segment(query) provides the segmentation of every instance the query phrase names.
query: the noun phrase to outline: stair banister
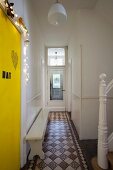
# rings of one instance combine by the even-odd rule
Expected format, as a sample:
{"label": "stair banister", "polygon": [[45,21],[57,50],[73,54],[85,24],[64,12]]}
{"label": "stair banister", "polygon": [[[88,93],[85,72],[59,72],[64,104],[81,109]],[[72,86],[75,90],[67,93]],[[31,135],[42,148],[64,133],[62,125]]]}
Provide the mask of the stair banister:
{"label": "stair banister", "polygon": [[113,88],[113,78],[107,86],[106,89],[106,93],[107,95],[112,88]]}
{"label": "stair banister", "polygon": [[100,104],[99,109],[99,118],[98,133],[98,165],[103,169],[108,169],[108,163],[106,155],[107,155],[108,151],[108,131],[107,122],[106,107],[107,98],[106,95],[106,81],[105,83],[106,73],[105,75],[104,73],[100,75],[100,80],[99,95],[99,100]]}

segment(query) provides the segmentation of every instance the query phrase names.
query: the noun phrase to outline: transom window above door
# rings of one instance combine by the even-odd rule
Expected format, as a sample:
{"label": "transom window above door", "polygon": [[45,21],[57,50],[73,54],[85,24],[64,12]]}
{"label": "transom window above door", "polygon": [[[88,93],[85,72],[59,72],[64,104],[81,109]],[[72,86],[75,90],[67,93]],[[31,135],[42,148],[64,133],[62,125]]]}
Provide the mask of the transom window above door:
{"label": "transom window above door", "polygon": [[65,64],[65,48],[48,48],[48,66],[64,66]]}

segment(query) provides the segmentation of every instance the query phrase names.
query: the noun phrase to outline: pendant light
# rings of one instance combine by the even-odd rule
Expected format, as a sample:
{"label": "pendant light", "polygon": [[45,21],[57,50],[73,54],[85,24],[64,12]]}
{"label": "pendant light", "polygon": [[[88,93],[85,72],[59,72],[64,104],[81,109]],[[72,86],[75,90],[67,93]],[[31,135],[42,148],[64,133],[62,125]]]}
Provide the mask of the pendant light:
{"label": "pendant light", "polygon": [[63,5],[57,0],[56,3],[52,4],[52,5],[48,13],[48,19],[49,23],[56,26],[57,25],[59,25],[65,23],[67,19],[67,14],[65,9]]}

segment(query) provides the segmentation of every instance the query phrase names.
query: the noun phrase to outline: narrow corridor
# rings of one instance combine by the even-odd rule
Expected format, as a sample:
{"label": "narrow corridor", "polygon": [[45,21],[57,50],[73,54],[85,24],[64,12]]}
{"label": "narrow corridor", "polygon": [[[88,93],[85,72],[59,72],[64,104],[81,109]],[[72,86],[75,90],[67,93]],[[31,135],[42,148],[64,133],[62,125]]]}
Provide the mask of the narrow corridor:
{"label": "narrow corridor", "polygon": [[39,157],[35,157],[33,162],[32,160],[31,162],[28,169],[31,170],[33,169],[38,170],[86,170],[88,169],[84,158],[81,150],[79,146],[79,144],[77,140],[76,134],[73,130],[73,129],[68,113],[64,112],[51,112],[49,115],[49,119],[46,132],[45,138],[43,144],[43,150],[45,154],[45,159],[43,160],[39,159]]}

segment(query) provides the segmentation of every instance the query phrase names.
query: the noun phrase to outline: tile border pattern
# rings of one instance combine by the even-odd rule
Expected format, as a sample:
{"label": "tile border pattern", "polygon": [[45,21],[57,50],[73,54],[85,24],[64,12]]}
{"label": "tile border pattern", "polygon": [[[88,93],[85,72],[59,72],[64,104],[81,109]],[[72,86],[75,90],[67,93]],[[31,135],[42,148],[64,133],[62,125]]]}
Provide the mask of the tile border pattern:
{"label": "tile border pattern", "polygon": [[[43,160],[40,159],[39,156],[34,156],[33,160],[29,160],[26,165],[22,170],[88,170],[88,167],[85,159],[79,144],[79,140],[77,132],[69,115],[67,112],[50,112],[49,117],[49,119],[46,132],[45,137],[43,144],[44,148],[43,149],[45,153],[45,159]],[[72,143],[68,142],[70,143],[66,144],[67,140],[66,142],[65,137],[67,138],[66,139],[70,141],[72,140]],[[65,127],[66,129],[66,133],[68,137],[67,137],[64,135],[63,137],[63,133],[65,133]],[[56,131],[54,131],[54,124],[55,122]],[[59,140],[61,142],[58,144]],[[68,144],[72,145],[70,146],[70,148]],[[78,158],[78,163],[76,162],[77,160]],[[61,128],[58,127],[61,125]],[[61,130],[61,134],[59,133]],[[73,153],[76,152],[76,154]],[[63,119],[64,116],[64,121]],[[65,150],[65,155],[64,153]],[[71,133],[71,137],[70,135]],[[57,138],[58,136],[58,140]],[[69,153],[69,157],[68,155]]]}

